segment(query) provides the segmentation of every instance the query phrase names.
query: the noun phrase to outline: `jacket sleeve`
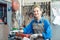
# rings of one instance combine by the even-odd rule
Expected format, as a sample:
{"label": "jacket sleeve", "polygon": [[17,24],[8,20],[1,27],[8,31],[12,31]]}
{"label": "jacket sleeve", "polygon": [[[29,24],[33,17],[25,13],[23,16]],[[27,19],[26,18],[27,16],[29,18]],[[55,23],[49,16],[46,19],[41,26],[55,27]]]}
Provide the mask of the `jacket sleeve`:
{"label": "jacket sleeve", "polygon": [[27,34],[31,34],[32,32],[32,22],[31,22],[24,28],[23,29],[24,32],[22,33]]}
{"label": "jacket sleeve", "polygon": [[48,20],[45,20],[44,23],[44,30],[45,30],[42,34],[45,39],[50,38],[51,38],[52,34],[52,29],[50,24]]}

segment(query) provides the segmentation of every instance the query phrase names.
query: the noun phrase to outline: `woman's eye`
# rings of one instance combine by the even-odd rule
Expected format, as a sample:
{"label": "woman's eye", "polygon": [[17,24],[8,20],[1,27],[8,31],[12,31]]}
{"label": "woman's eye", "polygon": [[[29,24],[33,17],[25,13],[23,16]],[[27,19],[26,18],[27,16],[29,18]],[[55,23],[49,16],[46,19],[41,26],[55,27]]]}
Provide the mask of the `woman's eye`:
{"label": "woman's eye", "polygon": [[37,11],[38,13],[38,10]]}

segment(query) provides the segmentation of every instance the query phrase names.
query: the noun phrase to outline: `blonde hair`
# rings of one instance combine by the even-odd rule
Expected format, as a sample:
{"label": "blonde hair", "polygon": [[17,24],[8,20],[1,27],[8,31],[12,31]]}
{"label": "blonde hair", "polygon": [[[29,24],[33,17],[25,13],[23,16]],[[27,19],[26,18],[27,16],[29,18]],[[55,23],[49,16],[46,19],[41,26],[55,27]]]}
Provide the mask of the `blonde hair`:
{"label": "blonde hair", "polygon": [[36,8],[37,7],[41,9],[40,5],[35,2],[34,1],[34,6],[33,4],[32,9]]}

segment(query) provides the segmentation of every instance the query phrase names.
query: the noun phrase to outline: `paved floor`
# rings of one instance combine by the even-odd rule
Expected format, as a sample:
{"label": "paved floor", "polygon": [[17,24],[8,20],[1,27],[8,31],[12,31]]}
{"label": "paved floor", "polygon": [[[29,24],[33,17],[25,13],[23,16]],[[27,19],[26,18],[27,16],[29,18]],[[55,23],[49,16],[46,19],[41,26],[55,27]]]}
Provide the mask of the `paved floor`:
{"label": "paved floor", "polygon": [[60,26],[58,25],[52,25],[52,30],[53,28],[52,33],[53,33],[52,36],[52,40],[60,40]]}
{"label": "paved floor", "polygon": [[0,25],[0,40],[8,40],[8,36],[9,30],[7,25],[1,24]]}

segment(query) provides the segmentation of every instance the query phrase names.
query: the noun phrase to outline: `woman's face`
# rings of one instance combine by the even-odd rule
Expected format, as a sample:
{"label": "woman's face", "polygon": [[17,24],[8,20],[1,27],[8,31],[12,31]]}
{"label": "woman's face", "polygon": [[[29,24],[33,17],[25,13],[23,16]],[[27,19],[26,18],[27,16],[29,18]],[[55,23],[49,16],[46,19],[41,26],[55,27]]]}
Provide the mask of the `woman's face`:
{"label": "woman's face", "polygon": [[41,17],[42,13],[42,12],[39,7],[35,7],[34,10],[33,15],[34,13],[34,17],[39,18],[37,17]]}

